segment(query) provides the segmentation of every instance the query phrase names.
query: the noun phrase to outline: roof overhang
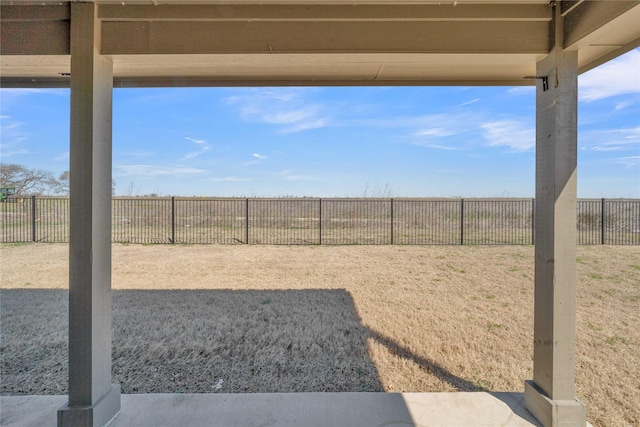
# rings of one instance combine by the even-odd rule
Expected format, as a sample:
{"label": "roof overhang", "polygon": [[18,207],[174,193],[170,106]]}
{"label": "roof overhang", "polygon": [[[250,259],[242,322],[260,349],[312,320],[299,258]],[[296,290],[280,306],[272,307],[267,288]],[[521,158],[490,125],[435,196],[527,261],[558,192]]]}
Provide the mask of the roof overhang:
{"label": "roof overhang", "polygon": [[[118,87],[163,86],[364,85],[532,85],[534,81],[525,77],[535,75],[536,63],[548,53],[552,44],[552,8],[547,0],[377,1],[267,1],[98,1],[98,18],[101,23],[101,53],[113,60],[114,85]],[[69,1],[35,2],[13,0],[0,2],[1,38],[0,51],[1,83],[3,87],[64,87],[69,85],[71,8]],[[560,1],[565,22],[563,38],[565,48],[578,51],[580,72],[585,71],[640,45],[640,1],[578,1]]]}

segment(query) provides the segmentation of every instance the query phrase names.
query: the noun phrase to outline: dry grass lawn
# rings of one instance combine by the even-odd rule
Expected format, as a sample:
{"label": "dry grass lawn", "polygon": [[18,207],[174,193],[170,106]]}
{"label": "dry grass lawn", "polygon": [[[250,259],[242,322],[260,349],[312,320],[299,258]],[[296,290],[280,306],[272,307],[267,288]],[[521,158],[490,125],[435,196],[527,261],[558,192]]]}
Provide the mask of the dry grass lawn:
{"label": "dry grass lawn", "polygon": [[[113,375],[125,393],[164,392],[423,391],[523,391],[523,380],[532,378],[533,247],[519,246],[462,247],[348,246],[161,246],[113,245]],[[577,395],[589,405],[589,421],[597,426],[640,425],[640,249],[636,247],[584,246],[578,248],[578,310]],[[67,245],[57,244],[2,245],[1,250],[1,394],[66,394],[67,308]]]}

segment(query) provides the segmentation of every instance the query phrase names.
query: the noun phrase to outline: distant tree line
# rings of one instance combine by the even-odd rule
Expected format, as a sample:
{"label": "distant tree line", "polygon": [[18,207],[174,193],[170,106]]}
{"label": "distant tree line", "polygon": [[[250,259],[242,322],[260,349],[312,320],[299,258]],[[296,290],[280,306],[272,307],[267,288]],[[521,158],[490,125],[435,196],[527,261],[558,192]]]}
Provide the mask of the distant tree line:
{"label": "distant tree line", "polygon": [[[7,188],[15,188],[15,196],[52,195],[69,195],[69,171],[65,171],[56,178],[51,171],[40,169],[30,169],[21,165],[16,164],[0,163],[0,187]],[[115,191],[115,181],[112,181],[112,195]]]}

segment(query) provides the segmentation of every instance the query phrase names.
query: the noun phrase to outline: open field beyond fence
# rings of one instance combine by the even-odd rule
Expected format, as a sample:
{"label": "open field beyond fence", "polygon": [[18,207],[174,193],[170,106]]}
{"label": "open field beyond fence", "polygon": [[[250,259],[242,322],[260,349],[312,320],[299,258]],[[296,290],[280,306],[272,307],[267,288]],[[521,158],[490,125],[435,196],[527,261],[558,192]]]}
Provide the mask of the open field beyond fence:
{"label": "open field beyond fence", "polygon": [[[342,199],[286,198],[282,199],[202,198],[118,198],[112,201],[112,241],[118,243],[135,243],[317,245],[393,244],[406,245],[528,245],[533,243],[535,222],[535,200],[529,199]],[[0,203],[0,242],[69,242],[69,198],[33,197],[24,199],[12,199],[12,203]],[[640,200],[622,199],[584,200],[577,202],[577,244],[640,245]]]}
{"label": "open field beyond fence", "polygon": [[[287,246],[117,245],[113,246],[113,379],[121,384],[124,393],[362,391],[523,391],[525,379],[532,379],[533,329],[533,246]],[[636,246],[580,246],[577,259],[577,396],[588,404],[588,420],[596,426],[640,426],[640,252]],[[63,394],[67,392],[68,244],[33,244],[1,245],[1,394]]]}

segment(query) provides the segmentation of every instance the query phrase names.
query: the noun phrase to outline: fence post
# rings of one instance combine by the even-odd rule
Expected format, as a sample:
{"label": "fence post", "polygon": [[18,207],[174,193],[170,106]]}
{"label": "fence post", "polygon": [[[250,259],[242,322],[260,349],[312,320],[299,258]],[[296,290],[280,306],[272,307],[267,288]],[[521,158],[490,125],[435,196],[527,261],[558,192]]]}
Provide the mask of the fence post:
{"label": "fence post", "polygon": [[460,201],[461,203],[460,212],[460,245],[464,245],[464,200],[462,197]]}
{"label": "fence post", "polygon": [[36,213],[36,197],[34,194],[31,199],[32,203],[31,204],[31,213],[32,233],[32,240],[34,243],[37,239],[36,232],[36,218],[37,220]]}
{"label": "fence post", "polygon": [[175,244],[175,196],[172,196],[171,199],[171,244]]}
{"label": "fence post", "polygon": [[390,200],[390,242],[392,246],[394,243],[394,202],[392,197]]}
{"label": "fence post", "polygon": [[249,200],[247,197],[245,200],[245,215],[246,213],[245,219],[246,217],[245,224],[245,239],[247,246],[249,243]]}
{"label": "fence post", "polygon": [[323,199],[319,198],[319,245],[322,245],[322,200]]}
{"label": "fence post", "polygon": [[532,198],[532,206],[531,217],[532,215],[531,224],[531,239],[532,245],[535,245],[535,198]]}
{"label": "fence post", "polygon": [[602,198],[601,201],[601,245],[605,245],[605,240],[606,236],[605,231],[606,226],[606,222],[605,217],[606,219],[605,212],[605,198]]}

